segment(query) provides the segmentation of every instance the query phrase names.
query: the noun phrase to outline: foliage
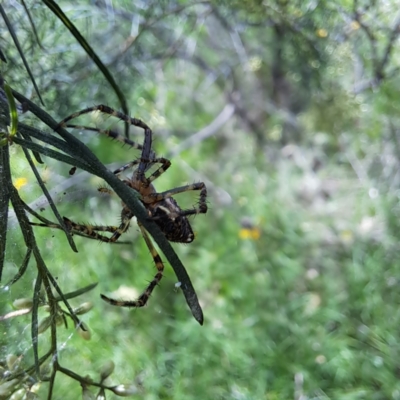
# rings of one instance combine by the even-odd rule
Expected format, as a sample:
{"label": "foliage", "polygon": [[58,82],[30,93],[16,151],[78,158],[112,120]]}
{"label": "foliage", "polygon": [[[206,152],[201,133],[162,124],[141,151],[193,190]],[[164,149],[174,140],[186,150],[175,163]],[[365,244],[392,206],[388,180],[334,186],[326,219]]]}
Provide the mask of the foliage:
{"label": "foliage", "polygon": [[[38,398],[50,397],[48,379],[58,367],[52,398],[90,398],[94,381],[107,388],[107,398],[115,398],[125,390],[143,399],[196,399],[200,397],[216,399],[400,399],[398,373],[399,277],[399,143],[397,89],[399,17],[396,2],[340,1],[245,1],[96,2],[57,3],[114,78],[132,113],[153,127],[156,153],[172,159],[173,166],[155,183],[159,191],[194,181],[206,181],[209,194],[209,213],[193,220],[197,239],[188,246],[174,246],[190,275],[206,317],[201,328],[191,316],[172,269],[167,264],[164,279],[144,309],[131,310],[115,308],[101,301],[98,294],[114,292],[118,298],[134,298],[153,274],[152,258],[135,227],[123,237],[129,244],[111,245],[73,236],[78,253],[73,253],[64,232],[34,227],[33,236],[48,271],[71,305],[70,311],[48,286],[44,295],[37,290],[37,260],[26,262],[26,271],[16,284],[3,286],[0,295],[0,315],[11,315],[12,305],[25,308],[45,297],[54,308],[38,307],[38,319],[52,328],[37,336],[31,334],[31,314],[16,315],[0,323],[2,347],[0,397],[37,392]],[[121,208],[119,199],[101,196],[96,189],[108,175],[92,167],[65,138],[61,150],[79,167],[73,176],[68,174],[72,167],[50,157],[57,143],[41,144],[43,164],[25,159],[27,142],[7,131],[10,113],[18,111],[18,129],[35,127],[44,138],[50,129],[23,109],[24,101],[6,111],[5,100],[0,103],[2,155],[9,153],[14,199],[9,212],[2,284],[9,282],[27,258],[23,235],[32,228],[18,229],[18,213],[18,197],[47,219],[55,220],[42,193],[46,187],[60,213],[73,220],[116,225]],[[33,27],[22,4],[5,1],[4,8],[49,114],[57,121],[82,108],[101,103],[116,107],[124,104],[88,54],[44,3],[28,8],[38,36],[32,36]],[[11,88],[39,102],[9,31],[1,30],[0,47],[8,63],[2,62],[1,74]],[[109,170],[138,157],[136,152],[91,132],[72,132],[95,153]],[[56,336],[58,365],[50,358],[43,363],[40,375],[35,369],[35,351],[44,352],[50,339]],[[93,115],[81,120],[88,124],[124,131],[124,127]],[[190,207],[197,199],[185,194],[176,198],[183,207]],[[40,187],[31,171],[32,163],[44,182]],[[1,189],[12,186],[2,169]],[[72,328],[78,317],[89,330]],[[131,131],[137,141],[143,141],[142,132]],[[0,218],[0,232],[7,220]]]}

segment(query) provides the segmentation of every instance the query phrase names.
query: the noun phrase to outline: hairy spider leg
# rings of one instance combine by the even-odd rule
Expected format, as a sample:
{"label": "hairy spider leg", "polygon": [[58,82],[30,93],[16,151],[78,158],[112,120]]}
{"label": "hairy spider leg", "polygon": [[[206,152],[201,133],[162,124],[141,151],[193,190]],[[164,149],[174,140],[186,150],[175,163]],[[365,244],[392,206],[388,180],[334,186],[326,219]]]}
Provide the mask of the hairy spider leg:
{"label": "hairy spider leg", "polygon": [[131,301],[117,300],[113,299],[101,294],[101,298],[110,304],[115,306],[126,307],[135,307],[137,308],[145,306],[152,293],[154,289],[159,283],[163,277],[164,265],[161,259],[144,227],[139,223],[138,224],[142,234],[147,246],[149,249],[154,261],[155,265],[157,269],[157,272],[153,279],[137,300]]}
{"label": "hairy spider leg", "polygon": [[110,238],[107,237],[98,233],[98,231],[103,232],[109,232],[114,234],[122,229],[121,226],[117,227],[118,226],[103,226],[99,225],[81,224],[76,223],[65,217],[62,217],[67,227],[72,231],[80,232],[91,238],[99,240],[105,242],[113,242],[116,240],[111,240],[112,237]]}
{"label": "hairy spider leg", "polygon": [[[167,159],[160,157],[162,158],[153,158],[149,164],[153,165],[154,164],[159,163],[162,165],[158,169],[151,174],[148,178],[144,177],[140,182],[144,183],[146,187],[149,186],[156,179],[161,175],[171,166],[171,162]],[[142,158],[137,160],[132,161],[113,171],[113,174],[117,175],[124,171],[133,167],[136,165],[140,165],[140,163],[149,161]],[[134,171],[134,179],[136,174],[137,179],[139,180],[138,171]],[[129,181],[123,181],[129,185]]]}
{"label": "hairy spider leg", "polygon": [[[68,229],[73,232],[78,232],[83,234],[88,237],[99,240],[103,242],[109,243],[113,243],[117,241],[120,236],[127,231],[130,225],[130,221],[134,216],[127,207],[124,208],[121,214],[122,223],[118,226],[101,226],[86,224],[79,224],[72,221],[65,217],[63,217],[65,223]],[[105,236],[98,233],[98,231],[105,232],[109,232],[114,234],[109,238]],[[59,226],[54,226],[34,224],[40,226],[55,227],[57,228]]]}
{"label": "hairy spider leg", "polygon": [[207,213],[208,208],[206,198],[207,200],[207,190],[205,185],[203,182],[199,182],[188,185],[183,186],[159,193],[151,193],[148,197],[153,199],[153,202],[158,202],[164,200],[173,196],[177,194],[186,192],[191,191],[201,190],[199,202],[199,206],[192,209],[186,210],[181,210],[178,215],[181,216],[195,215],[203,213]]}
{"label": "hairy spider leg", "polygon": [[149,177],[145,179],[147,186],[148,186],[156,179],[164,173],[171,166],[171,162],[168,159],[160,157],[162,158],[156,158],[152,160],[152,164],[156,163],[160,163],[161,165],[157,170],[152,173]]}
{"label": "hairy spider leg", "polygon": [[98,111],[115,117],[130,124],[141,128],[151,130],[144,122],[139,119],[128,116],[116,110],[115,110],[108,106],[104,105],[96,105],[74,113],[60,121],[57,126],[65,127],[67,122],[80,116],[91,112]]}
{"label": "hairy spider leg", "polygon": [[[140,127],[144,130],[145,134],[144,144],[143,145],[142,158],[149,160],[152,152],[151,148],[152,144],[152,132],[150,128],[142,120],[128,116],[108,106],[100,104],[82,110],[72,114],[59,122],[55,130],[59,127],[67,127],[67,122],[82,115],[87,114],[91,112],[98,111],[115,117],[134,126]],[[147,168],[147,163],[140,163],[138,169],[139,175],[143,176]]]}
{"label": "hairy spider leg", "polygon": [[[78,235],[86,238],[98,240],[105,242],[109,242],[109,238],[105,236],[92,231],[100,231],[113,233],[119,228],[114,226],[99,226],[87,224],[77,224],[65,217],[63,217],[64,222],[71,234]],[[64,229],[61,225],[49,222],[50,223],[36,223],[30,222],[30,225],[35,226],[50,228],[58,229],[62,230]]]}
{"label": "hairy spider leg", "polygon": [[[140,162],[147,162],[150,160],[138,159],[130,162],[113,171],[113,174],[117,175],[124,171],[133,167],[140,164]],[[157,163],[157,160],[159,159],[155,159],[154,156],[150,161],[148,167],[149,169],[153,164]],[[138,171],[133,171],[135,176],[135,172],[137,172]]]}
{"label": "hairy spider leg", "polygon": [[114,140],[116,140],[131,147],[132,148],[140,150],[144,150],[142,145],[131,140],[121,135],[117,132],[109,129],[107,130],[87,126],[83,125],[68,124],[64,126],[66,127],[76,129],[91,131],[106,135],[107,136]]}
{"label": "hairy spider leg", "polygon": [[140,163],[140,160],[135,160],[128,163],[113,171],[113,174],[116,175],[117,175],[126,170],[131,168]]}

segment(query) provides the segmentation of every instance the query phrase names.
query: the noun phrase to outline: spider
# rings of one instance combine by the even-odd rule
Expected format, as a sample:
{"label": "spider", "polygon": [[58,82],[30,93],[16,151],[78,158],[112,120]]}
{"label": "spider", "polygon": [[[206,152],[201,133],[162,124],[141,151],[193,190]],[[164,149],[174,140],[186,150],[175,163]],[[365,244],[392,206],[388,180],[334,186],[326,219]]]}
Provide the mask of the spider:
{"label": "spider", "polygon": [[[189,216],[207,212],[207,190],[204,183],[200,182],[174,188],[158,193],[152,183],[165,172],[171,165],[170,160],[162,157],[156,157],[152,148],[152,131],[145,123],[138,119],[130,117],[105,105],[96,105],[72,114],[61,121],[57,126],[88,130],[97,132],[142,151],[140,158],[132,161],[115,170],[113,173],[117,176],[124,171],[134,168],[131,178],[121,179],[125,184],[140,194],[140,199],[148,214],[148,218],[154,221],[170,242],[191,243],[195,238],[188,217]],[[104,130],[88,126],[67,124],[68,121],[94,111],[98,111],[120,119],[132,125],[144,129],[145,136],[143,145],[134,142],[111,130]],[[68,229],[73,233],[82,234],[87,237],[110,243],[116,242],[129,228],[131,219],[136,215],[122,202],[121,221],[120,226],[107,226],[78,224],[64,217],[64,221]],[[114,306],[129,307],[141,307],[145,306],[154,289],[162,279],[164,266],[162,261],[143,225],[137,221],[140,231],[151,254],[158,272],[137,300],[116,300],[101,294],[102,299]],[[198,207],[182,210],[173,196],[180,193],[200,190]],[[153,164],[161,164],[150,176],[146,177],[145,173]],[[109,237],[97,232],[108,232],[113,234]],[[108,189],[98,189],[104,192],[113,193]],[[33,224],[39,226],[49,226],[49,224]]]}

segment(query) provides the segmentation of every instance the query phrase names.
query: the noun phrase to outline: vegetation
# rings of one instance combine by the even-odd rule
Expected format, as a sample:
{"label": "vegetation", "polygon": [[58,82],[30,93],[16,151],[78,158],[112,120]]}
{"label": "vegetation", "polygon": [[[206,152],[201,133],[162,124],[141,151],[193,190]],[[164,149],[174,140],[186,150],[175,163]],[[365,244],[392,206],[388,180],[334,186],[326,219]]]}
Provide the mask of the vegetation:
{"label": "vegetation", "polygon": [[[65,17],[51,0],[30,3],[5,1],[0,6],[3,21],[0,38],[2,88],[0,95],[0,217],[0,239],[0,378],[0,399],[45,398],[118,398],[123,395],[144,399],[269,399],[340,399],[400,399],[399,364],[400,291],[399,206],[400,164],[399,95],[399,53],[400,15],[395,1],[206,1],[177,1],[57,2]],[[203,327],[195,303],[187,303],[182,291],[188,289],[174,273],[180,269],[166,240],[138,208],[137,215],[156,242],[165,265],[164,277],[144,309],[116,308],[100,300],[100,292],[118,299],[136,299],[154,274],[154,263],[135,222],[121,239],[125,244],[108,244],[49,228],[29,226],[28,221],[41,222],[24,209],[23,201],[40,216],[59,223],[44,193],[47,189],[60,215],[75,221],[118,226],[122,200],[137,208],[135,196],[106,170],[111,171],[140,156],[138,151],[94,132],[75,130],[53,132],[58,121],[77,111],[96,104],[106,104],[145,121],[153,129],[155,154],[171,159],[172,167],[154,182],[159,192],[199,180],[207,183],[209,212],[191,220],[197,237],[191,245],[172,245],[190,276],[204,314]],[[126,133],[124,124],[95,113],[80,117],[77,123]],[[183,209],[197,203],[196,194],[187,193],[175,197]],[[143,143],[143,130],[131,129],[131,139]],[[111,186],[117,196],[99,194],[98,187]],[[20,270],[19,280],[9,284]]]}

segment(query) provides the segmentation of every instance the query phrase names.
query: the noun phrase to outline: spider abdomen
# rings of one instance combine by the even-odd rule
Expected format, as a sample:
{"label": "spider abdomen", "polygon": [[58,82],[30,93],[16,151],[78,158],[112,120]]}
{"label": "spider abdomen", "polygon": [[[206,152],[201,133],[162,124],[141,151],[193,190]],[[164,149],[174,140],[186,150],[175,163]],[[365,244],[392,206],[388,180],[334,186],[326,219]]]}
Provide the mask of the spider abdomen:
{"label": "spider abdomen", "polygon": [[191,243],[194,239],[194,235],[188,217],[180,215],[182,210],[174,199],[170,197],[164,200],[158,202],[152,205],[150,211],[151,217],[161,230],[169,241],[183,243]]}

